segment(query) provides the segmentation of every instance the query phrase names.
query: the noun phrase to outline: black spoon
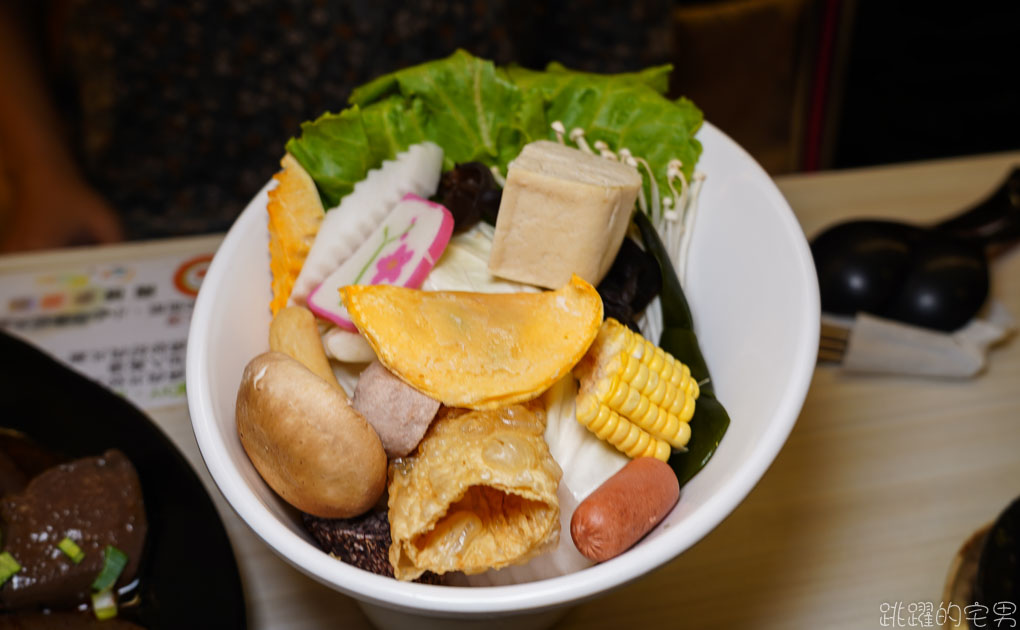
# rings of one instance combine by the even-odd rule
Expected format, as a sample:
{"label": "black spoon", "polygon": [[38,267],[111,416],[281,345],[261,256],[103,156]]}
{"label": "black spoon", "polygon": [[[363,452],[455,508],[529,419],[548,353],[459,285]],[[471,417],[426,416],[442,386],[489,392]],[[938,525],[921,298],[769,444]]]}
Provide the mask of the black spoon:
{"label": "black spoon", "polygon": [[1002,185],[986,199],[960,214],[930,227],[924,227],[884,220],[857,220],[841,223],[827,229],[813,239],[811,247],[819,279],[822,310],[834,314],[851,315],[862,311],[911,324],[944,331],[955,330],[967,323],[982,307],[989,293],[988,257],[1005,248],[1020,236],[1020,167],[1016,167]]}

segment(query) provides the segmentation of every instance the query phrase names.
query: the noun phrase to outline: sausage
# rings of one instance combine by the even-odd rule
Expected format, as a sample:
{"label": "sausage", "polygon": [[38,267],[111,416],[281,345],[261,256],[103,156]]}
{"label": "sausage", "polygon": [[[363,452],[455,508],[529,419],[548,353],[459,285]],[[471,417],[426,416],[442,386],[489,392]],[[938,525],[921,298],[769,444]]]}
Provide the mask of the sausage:
{"label": "sausage", "polygon": [[583,500],[572,515],[570,530],[575,547],[586,557],[596,562],[606,561],[624,552],[640,540],[668,514],[679,499],[679,482],[669,465],[653,457],[641,457],[631,461]]}

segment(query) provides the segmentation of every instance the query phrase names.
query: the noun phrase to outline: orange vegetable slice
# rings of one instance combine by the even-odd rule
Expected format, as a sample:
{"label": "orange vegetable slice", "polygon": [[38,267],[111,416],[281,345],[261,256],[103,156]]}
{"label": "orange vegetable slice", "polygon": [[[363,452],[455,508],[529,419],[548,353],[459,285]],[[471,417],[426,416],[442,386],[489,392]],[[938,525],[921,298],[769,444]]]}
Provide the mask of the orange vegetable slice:
{"label": "orange vegetable slice", "polygon": [[270,240],[269,244],[273,297],[270,305],[273,315],[286,305],[295,281],[314,240],[325,213],[317,190],[313,180],[303,168],[289,153],[281,161],[282,170],[273,176],[279,184],[268,192],[268,207]]}
{"label": "orange vegetable slice", "polygon": [[536,398],[573,368],[596,337],[603,318],[602,301],[594,287],[575,275],[559,290],[537,293],[492,294],[454,291],[432,292],[386,285],[350,285],[339,291],[352,320],[387,368],[410,385],[449,406],[477,409],[492,409]]}

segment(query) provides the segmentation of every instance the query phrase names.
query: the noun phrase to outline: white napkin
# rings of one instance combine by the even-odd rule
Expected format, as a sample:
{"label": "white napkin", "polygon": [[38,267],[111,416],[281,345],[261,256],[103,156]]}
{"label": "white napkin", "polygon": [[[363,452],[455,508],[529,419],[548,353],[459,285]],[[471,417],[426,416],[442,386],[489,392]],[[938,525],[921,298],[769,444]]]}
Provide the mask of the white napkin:
{"label": "white napkin", "polygon": [[[990,347],[1008,338],[1017,329],[1014,319],[1001,303],[993,301],[984,312],[961,329],[951,333],[938,332],[862,313],[849,322],[849,336],[842,366],[846,371],[942,377],[967,378],[975,376],[985,368],[987,353]],[[847,321],[823,316],[838,326],[847,326]]]}

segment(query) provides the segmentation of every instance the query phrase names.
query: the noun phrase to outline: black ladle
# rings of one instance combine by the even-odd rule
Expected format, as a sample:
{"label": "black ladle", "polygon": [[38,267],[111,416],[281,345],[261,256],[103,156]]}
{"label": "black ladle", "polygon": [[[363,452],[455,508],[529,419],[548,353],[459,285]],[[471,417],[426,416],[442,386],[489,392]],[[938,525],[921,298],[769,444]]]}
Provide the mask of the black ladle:
{"label": "black ladle", "polygon": [[1020,169],[1018,165],[997,190],[980,203],[956,216],[929,227],[924,227],[883,220],[857,220],[841,223],[827,229],[813,239],[811,247],[819,279],[822,310],[829,313],[847,315],[865,312],[932,329],[953,331],[970,321],[987,299],[989,291],[988,258],[1020,238]]}

